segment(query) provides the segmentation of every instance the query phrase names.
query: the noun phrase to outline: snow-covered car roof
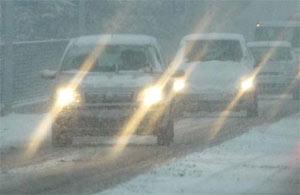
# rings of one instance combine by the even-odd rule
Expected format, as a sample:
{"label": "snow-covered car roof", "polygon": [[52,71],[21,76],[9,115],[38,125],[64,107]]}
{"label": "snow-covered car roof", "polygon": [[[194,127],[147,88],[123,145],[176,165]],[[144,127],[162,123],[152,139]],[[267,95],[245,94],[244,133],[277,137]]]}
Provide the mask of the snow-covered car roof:
{"label": "snow-covered car roof", "polygon": [[298,21],[260,21],[256,24],[258,24],[263,27],[263,26],[272,27],[300,27],[300,22]]}
{"label": "snow-covered car roof", "polygon": [[202,34],[191,34],[184,37],[183,36],[182,43],[187,41],[196,40],[201,40],[205,39],[206,40],[234,40],[245,41],[244,36],[240,34],[228,33],[206,33]]}
{"label": "snow-covered car roof", "polygon": [[289,42],[283,41],[258,41],[254,42],[248,42],[247,45],[249,47],[291,47],[291,44]]}
{"label": "snow-covered car roof", "polygon": [[104,44],[115,45],[113,44],[136,45],[147,45],[151,44],[156,45],[157,43],[156,39],[153,37],[145,35],[129,34],[104,34],[102,35],[96,35],[84,36],[72,39],[72,42],[77,45],[87,45]]}

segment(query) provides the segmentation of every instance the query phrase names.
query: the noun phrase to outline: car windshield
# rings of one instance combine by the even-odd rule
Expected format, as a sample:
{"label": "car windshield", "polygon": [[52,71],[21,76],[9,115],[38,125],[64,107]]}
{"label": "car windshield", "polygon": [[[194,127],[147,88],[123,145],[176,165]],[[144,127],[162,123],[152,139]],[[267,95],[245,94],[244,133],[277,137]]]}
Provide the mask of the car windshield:
{"label": "car windshield", "polygon": [[153,59],[149,55],[149,46],[133,45],[98,45],[97,47],[102,51],[98,54],[94,52],[95,48],[85,46],[79,47],[80,46],[75,46],[69,50],[69,51],[66,55],[65,60],[63,61],[61,70],[65,71],[70,70],[80,70],[88,58],[91,58],[94,62],[91,69],[88,71],[95,72],[99,72],[124,71],[128,71],[145,70],[150,68],[150,65],[153,65]]}
{"label": "car windshield", "polygon": [[185,58],[186,62],[207,61],[215,61],[213,60],[222,61],[233,61],[238,62],[242,59],[243,55],[243,53],[240,42],[235,40],[199,40],[195,41],[187,41],[185,45]]}
{"label": "car windshield", "polygon": [[[292,60],[292,56],[291,49],[288,47],[277,47],[273,48],[267,47],[252,47],[250,49],[257,63],[258,62],[265,60],[270,61],[288,61]],[[268,59],[265,59],[266,58]]]}
{"label": "car windshield", "polygon": [[275,41],[273,40],[286,41],[291,42],[292,47],[296,47],[296,48],[300,47],[300,27],[271,27],[265,26],[267,27],[261,26],[259,27],[257,27],[255,33],[255,40],[260,41]]}

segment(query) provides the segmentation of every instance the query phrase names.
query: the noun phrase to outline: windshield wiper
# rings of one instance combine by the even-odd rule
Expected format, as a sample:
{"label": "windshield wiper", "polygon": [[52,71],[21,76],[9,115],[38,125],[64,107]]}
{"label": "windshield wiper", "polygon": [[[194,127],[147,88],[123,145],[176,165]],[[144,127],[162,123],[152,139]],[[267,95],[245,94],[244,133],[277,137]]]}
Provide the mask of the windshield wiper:
{"label": "windshield wiper", "polygon": [[102,66],[97,66],[93,67],[93,71],[100,72],[114,72],[115,70],[114,66],[106,66],[100,65]]}
{"label": "windshield wiper", "polygon": [[116,64],[112,66],[114,66],[114,70],[116,74],[117,73],[119,72],[119,66],[120,65]]}

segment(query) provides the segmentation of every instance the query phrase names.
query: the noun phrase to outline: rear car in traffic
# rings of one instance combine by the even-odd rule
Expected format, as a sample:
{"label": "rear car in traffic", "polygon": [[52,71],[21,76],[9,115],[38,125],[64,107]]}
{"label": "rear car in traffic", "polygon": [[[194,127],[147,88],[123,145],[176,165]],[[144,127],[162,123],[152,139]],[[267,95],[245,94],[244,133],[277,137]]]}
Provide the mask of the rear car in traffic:
{"label": "rear car in traffic", "polygon": [[288,20],[284,21],[261,21],[257,22],[254,35],[254,41],[285,41],[290,42],[293,49],[296,55],[296,57],[299,64],[300,62],[300,22],[296,20]]}
{"label": "rear car in traffic", "polygon": [[289,42],[269,41],[262,41],[260,42],[250,42],[247,44],[252,53],[254,57],[256,62],[256,66],[260,66],[259,72],[257,76],[257,85],[259,94],[280,94],[291,93],[294,99],[299,99],[299,92],[300,88],[297,82],[298,67],[296,57]]}
{"label": "rear car in traffic", "polygon": [[252,56],[247,49],[245,41],[242,35],[226,33],[209,33],[207,34],[192,34],[187,36],[182,39],[178,55],[182,56],[180,68],[186,71],[186,85],[185,89],[177,99],[183,110],[190,111],[220,111],[225,109],[235,101],[231,109],[238,111],[245,110],[248,116],[257,116],[258,112],[257,95],[255,78],[252,75],[254,61]]}

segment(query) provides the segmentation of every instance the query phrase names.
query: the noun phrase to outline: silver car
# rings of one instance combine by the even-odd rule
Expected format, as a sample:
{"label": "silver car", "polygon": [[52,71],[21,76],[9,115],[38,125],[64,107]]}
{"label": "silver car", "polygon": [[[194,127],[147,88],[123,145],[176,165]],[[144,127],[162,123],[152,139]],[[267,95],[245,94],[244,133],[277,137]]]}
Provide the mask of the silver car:
{"label": "silver car", "polygon": [[291,93],[294,99],[299,99],[299,84],[296,78],[298,73],[298,67],[296,57],[289,42],[269,41],[264,41],[260,42],[249,42],[248,46],[252,52],[255,58],[257,66],[262,66],[257,77],[257,83],[259,94],[274,94]]}
{"label": "silver car", "polygon": [[55,79],[55,85],[52,98],[54,105],[61,108],[57,117],[52,127],[52,141],[54,145],[59,146],[71,145],[73,137],[82,136],[120,135],[127,132],[129,127],[131,133],[142,135],[147,134],[156,135],[158,144],[161,145],[167,145],[172,142],[174,135],[174,122],[172,116],[172,111],[173,107],[172,102],[167,100],[167,95],[172,92],[172,87],[168,87],[169,83],[161,87],[157,82],[164,70],[163,64],[159,48],[156,39],[150,36],[138,35],[115,35],[86,36],[72,39],[66,49],[61,61],[60,68],[57,72],[51,71],[43,71],[43,77]]}

